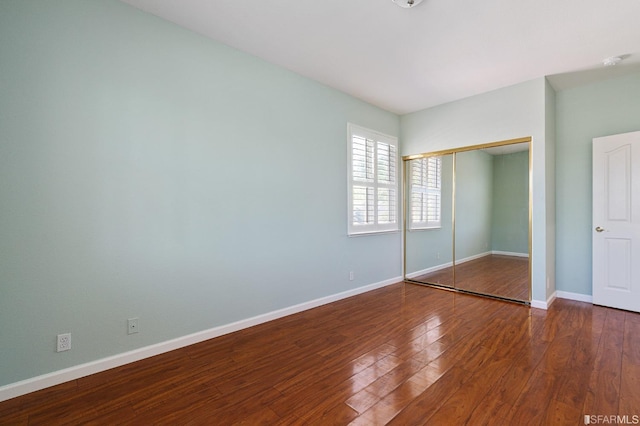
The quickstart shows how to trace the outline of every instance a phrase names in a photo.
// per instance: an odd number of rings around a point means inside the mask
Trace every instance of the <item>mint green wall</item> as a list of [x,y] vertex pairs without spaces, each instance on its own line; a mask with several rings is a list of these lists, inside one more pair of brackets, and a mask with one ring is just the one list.
[[[399,134],[399,117],[324,86],[146,14],[114,0],[0,1],[0,343],[0,386],[340,292],[401,276],[401,233],[353,238],[347,238],[347,121],[393,135]],[[56,334],[72,332],[73,350],[54,353]],[[140,334],[126,335],[126,318],[140,317]],[[349,282],[349,270],[354,270],[356,279]]]
[[[411,230],[406,233],[406,274],[442,265],[451,264],[453,260],[452,214],[453,166],[453,155],[445,155],[442,162],[441,215],[441,228],[424,230]],[[407,206],[406,212],[410,211]]]
[[640,130],[640,72],[630,75],[558,92],[556,96],[557,146],[556,158],[557,190],[556,206],[557,214],[557,239],[556,243],[557,267],[556,281],[558,290],[588,295],[592,295],[592,244],[592,139],[597,137]]
[[[143,13],[114,0],[2,0],[0,10],[0,342],[0,377],[0,386],[349,289],[401,275],[400,234],[346,238],[346,122],[351,122],[396,136],[402,125],[401,148],[403,155],[527,136],[533,137],[533,300],[545,300],[557,285],[558,290],[591,295],[591,141],[594,137],[639,130],[640,73],[555,93],[543,78],[410,114],[398,117],[321,85]],[[73,332],[73,351],[54,354],[55,334]],[[142,333],[127,337],[124,322],[131,316],[140,316]],[[312,196],[296,197],[312,186]],[[349,270],[356,272],[356,281],[348,281]],[[296,163],[299,158],[314,158],[303,165]],[[258,204],[265,214],[254,214]]]
[[491,247],[493,251],[499,251],[526,254],[529,250],[528,244],[529,232],[529,151],[522,151],[517,153],[497,155],[493,156],[493,199],[491,224]]
[[493,198],[493,157],[482,151],[468,151],[456,153],[455,194],[455,256],[456,262],[461,262],[470,257],[491,251],[491,226]]
[[547,235],[546,244],[547,265],[546,284],[546,294],[548,299],[556,293],[556,239],[557,235],[556,230],[556,157],[557,142],[556,135],[557,130],[556,115],[556,93],[549,81],[545,79],[545,139],[548,149],[545,150],[546,202],[546,231]]

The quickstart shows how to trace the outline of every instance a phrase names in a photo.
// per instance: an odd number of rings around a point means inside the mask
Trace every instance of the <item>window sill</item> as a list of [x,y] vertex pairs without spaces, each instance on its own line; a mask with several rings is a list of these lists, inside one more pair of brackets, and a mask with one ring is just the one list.
[[386,230],[370,231],[366,231],[355,233],[348,233],[347,236],[350,237],[357,237],[374,235],[389,234],[399,233],[402,232],[398,229],[394,229],[396,230]]
[[434,230],[438,230],[442,229],[442,226],[436,226],[434,227],[424,227],[408,229],[409,232],[424,231]]

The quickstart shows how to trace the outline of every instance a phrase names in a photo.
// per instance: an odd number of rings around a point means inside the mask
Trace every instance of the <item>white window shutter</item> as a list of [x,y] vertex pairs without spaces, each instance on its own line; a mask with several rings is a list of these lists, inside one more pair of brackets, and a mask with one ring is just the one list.
[[422,229],[437,228],[441,227],[441,189],[442,157],[428,157],[411,161],[410,180],[410,229]]
[[398,139],[350,124],[348,128],[349,138],[349,223],[348,230],[350,235],[394,231],[399,230],[398,211],[399,207],[398,192],[398,180],[397,173],[398,167],[397,140]]

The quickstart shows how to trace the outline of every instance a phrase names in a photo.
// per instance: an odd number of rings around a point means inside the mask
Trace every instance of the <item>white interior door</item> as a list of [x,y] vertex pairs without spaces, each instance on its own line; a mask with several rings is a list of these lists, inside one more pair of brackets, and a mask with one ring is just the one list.
[[633,311],[640,312],[640,131],[593,139],[593,287],[593,303]]

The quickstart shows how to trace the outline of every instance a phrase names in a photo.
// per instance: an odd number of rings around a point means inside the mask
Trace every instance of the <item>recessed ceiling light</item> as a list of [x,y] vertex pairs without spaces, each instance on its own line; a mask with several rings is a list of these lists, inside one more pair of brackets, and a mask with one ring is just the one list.
[[603,65],[606,66],[614,66],[621,62],[623,59],[623,57],[617,56],[612,56],[614,57],[610,57],[603,60]]
[[416,6],[422,2],[422,0],[392,0],[392,2],[403,8],[411,8],[415,6]]

